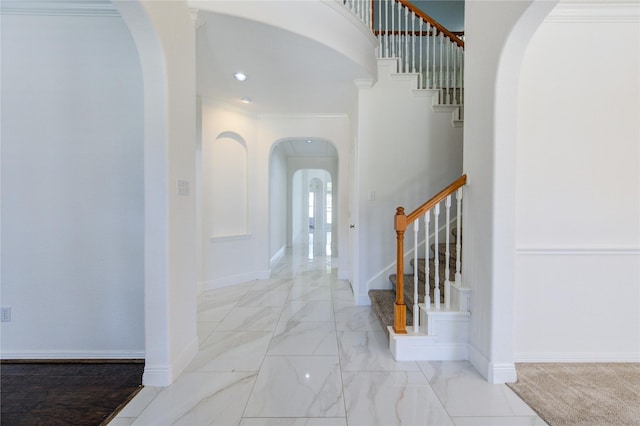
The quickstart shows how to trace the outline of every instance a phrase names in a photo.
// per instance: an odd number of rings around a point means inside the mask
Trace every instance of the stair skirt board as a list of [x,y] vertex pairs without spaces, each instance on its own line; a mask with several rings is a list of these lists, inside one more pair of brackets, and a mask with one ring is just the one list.
[[436,360],[445,361],[468,360],[468,343],[460,343],[450,342],[438,343],[438,336],[429,336],[422,334],[414,334],[412,330],[407,329],[407,334],[397,334],[393,331],[393,327],[388,327],[388,331],[390,338],[390,349],[395,360],[398,361],[431,361]]

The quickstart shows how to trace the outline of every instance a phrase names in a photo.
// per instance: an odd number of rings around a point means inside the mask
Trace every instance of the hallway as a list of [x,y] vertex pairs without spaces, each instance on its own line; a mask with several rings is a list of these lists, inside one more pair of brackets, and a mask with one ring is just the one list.
[[485,382],[467,362],[395,362],[388,350],[386,336],[369,306],[355,306],[349,283],[336,278],[336,259],[322,255],[317,244],[291,250],[281,259],[270,280],[255,281],[202,293],[198,305],[198,333],[201,342],[199,354],[172,386],[165,388],[145,387],[119,414],[110,425],[280,425],[450,425],[545,425],[543,421],[505,385],[492,385]]

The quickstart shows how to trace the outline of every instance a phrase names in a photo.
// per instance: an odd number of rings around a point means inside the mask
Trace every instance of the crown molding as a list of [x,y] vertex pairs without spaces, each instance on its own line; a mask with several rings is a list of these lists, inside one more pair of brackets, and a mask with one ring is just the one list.
[[545,21],[551,23],[636,23],[640,22],[640,0],[634,0],[606,1],[598,0],[590,1],[580,0],[575,1],[560,1],[554,9],[550,12]]
[[88,16],[111,17],[120,16],[119,12],[110,0],[13,0],[2,0],[0,3],[0,14],[7,15],[25,15],[48,16]]

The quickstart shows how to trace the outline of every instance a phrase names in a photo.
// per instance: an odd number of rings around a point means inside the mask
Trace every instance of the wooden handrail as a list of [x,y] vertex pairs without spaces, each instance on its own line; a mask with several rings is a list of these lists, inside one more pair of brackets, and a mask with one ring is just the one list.
[[412,212],[407,216],[407,224],[410,224],[429,210],[448,196],[461,187],[466,184],[467,176],[463,175],[457,179],[429,200]]
[[[396,334],[406,334],[406,305],[404,299],[404,236],[407,226],[423,215],[461,187],[466,184],[467,179],[467,175],[463,175],[457,179],[433,197],[408,215],[405,214],[403,207],[398,207],[394,219],[394,228],[396,232],[397,242],[396,294],[396,299],[394,309],[394,322],[393,329]],[[414,315],[419,315],[419,313],[414,313]]]
[[458,38],[455,34],[448,30],[439,23],[434,19],[419,9],[414,5],[410,3],[406,0],[394,0],[406,7],[420,17],[425,21],[428,22],[438,30],[438,32],[441,32],[452,41],[464,49],[464,42]]

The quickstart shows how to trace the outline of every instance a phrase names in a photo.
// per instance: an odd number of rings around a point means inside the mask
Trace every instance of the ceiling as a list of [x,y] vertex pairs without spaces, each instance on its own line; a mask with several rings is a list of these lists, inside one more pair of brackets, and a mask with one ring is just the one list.
[[[364,71],[350,59],[328,47],[305,37],[275,27],[238,17],[200,10],[198,16],[199,25],[196,38],[197,88],[200,96],[240,108],[250,114],[342,114],[349,112],[356,95],[355,79],[365,77]],[[245,82],[234,81],[233,74],[239,70],[249,75]],[[240,101],[241,97],[249,97],[252,101],[249,105]]]
[[293,139],[282,141],[276,146],[283,151],[286,157],[339,157],[335,148],[330,142],[322,140],[309,140],[310,142],[306,140]]

